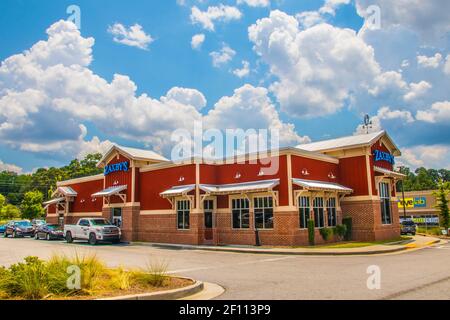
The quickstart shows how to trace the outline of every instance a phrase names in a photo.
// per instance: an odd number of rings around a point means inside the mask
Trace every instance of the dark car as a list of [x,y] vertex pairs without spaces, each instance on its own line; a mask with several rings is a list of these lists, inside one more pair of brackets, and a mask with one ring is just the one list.
[[38,240],[57,240],[64,239],[64,236],[63,229],[60,225],[56,224],[43,224],[38,227],[35,233],[35,239]]
[[45,220],[35,219],[34,218],[31,222],[31,223],[35,229],[36,230],[37,230],[39,226],[43,225],[47,222]]
[[411,220],[406,220],[401,222],[401,233],[402,235],[409,234],[415,235],[416,233],[416,224]]
[[7,224],[2,224],[4,225],[0,225],[0,233],[4,233],[6,229]]
[[4,234],[4,237],[12,236],[13,238],[20,237],[33,237],[35,232],[34,233],[34,229],[32,225],[29,221],[23,220],[25,221],[13,221],[7,224]]

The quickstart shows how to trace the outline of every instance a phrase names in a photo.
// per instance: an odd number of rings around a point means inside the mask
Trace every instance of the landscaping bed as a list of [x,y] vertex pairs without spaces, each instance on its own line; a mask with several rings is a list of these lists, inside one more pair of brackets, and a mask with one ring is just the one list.
[[23,262],[12,265],[8,268],[0,267],[0,299],[8,300],[88,300],[157,292],[183,288],[195,283],[190,279],[167,276],[167,264],[161,263],[149,263],[145,269],[127,270],[120,268],[107,268],[104,263],[94,256],[81,256],[69,257],[56,255],[46,262],[35,257],[26,257]]

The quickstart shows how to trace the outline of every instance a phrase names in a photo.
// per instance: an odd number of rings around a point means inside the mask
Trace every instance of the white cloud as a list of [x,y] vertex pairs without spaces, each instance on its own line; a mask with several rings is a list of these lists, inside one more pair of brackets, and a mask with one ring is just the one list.
[[215,51],[210,53],[214,67],[219,67],[227,63],[232,60],[236,53],[233,49],[231,49],[228,45],[224,43],[220,51]]
[[450,75],[450,53],[448,56],[447,54],[446,61],[444,67],[444,72],[448,75]]
[[450,119],[450,101],[443,101],[441,102],[437,102],[432,105],[430,109],[424,110],[419,110],[416,115],[416,119],[419,120],[430,123],[449,123]]
[[299,13],[295,16],[301,26],[305,29],[309,28],[317,24],[319,24],[325,22],[325,20],[321,13],[317,11],[306,11]]
[[406,166],[412,168],[413,170],[419,167],[442,169],[440,168],[450,169],[450,166],[448,160],[450,157],[450,147],[446,145],[435,144],[437,145],[421,145],[408,148],[402,148],[402,156],[397,159],[397,166]]
[[244,4],[244,3],[251,7],[266,7],[270,6],[270,0],[237,0],[237,4]]
[[211,31],[215,31],[215,21],[220,21],[227,22],[233,20],[238,20],[242,17],[242,13],[235,7],[221,4],[218,6],[212,6],[208,7],[206,11],[202,11],[197,7],[195,6],[191,8],[191,12],[190,19],[193,24],[199,24],[205,29]]
[[338,7],[342,5],[346,5],[350,3],[351,0],[326,0],[324,4],[319,10],[320,13],[323,14],[329,14],[334,16]]
[[408,102],[419,98],[426,94],[428,90],[432,88],[431,84],[425,81],[422,81],[418,83],[411,83],[410,86],[410,91],[406,94],[404,96],[404,100]]
[[442,60],[442,55],[439,53],[437,53],[433,56],[429,57],[422,55],[417,56],[417,59],[418,65],[424,68],[431,68],[435,69],[439,67],[440,63]]
[[[376,92],[379,96],[383,94],[383,87],[379,82],[390,77],[390,73],[383,73],[375,58],[373,48],[366,44],[352,29],[342,29],[323,23],[304,30],[300,30],[298,21],[293,17],[283,12],[276,10],[270,13],[270,17],[258,20],[255,24],[249,27],[249,38],[254,44],[254,50],[270,67],[270,72],[279,79],[269,87],[275,94],[283,110],[293,116],[302,117],[311,117],[332,114],[340,110],[358,93]],[[389,91],[404,90],[400,87],[404,82],[401,74],[397,73],[399,80],[389,82]],[[358,101],[352,101],[352,105],[359,105]]]
[[0,172],[6,171],[11,172],[18,173],[16,174],[21,174],[23,171],[23,169],[17,165],[4,163],[4,162],[0,160]]
[[[395,121],[396,125],[407,123],[411,123],[415,121],[413,116],[410,111],[404,110],[391,110],[389,106],[384,106],[380,108],[375,116],[371,118],[372,125],[369,129],[369,132],[377,132],[384,129],[381,121],[391,120]],[[362,134],[367,132],[365,127],[364,129],[362,124],[359,124],[354,133],[355,134]]]
[[[252,122],[258,128],[266,125],[280,129],[283,141],[302,139],[296,135],[293,124],[282,123],[277,111],[266,94],[268,90],[245,87],[235,92],[235,96],[222,99],[210,110],[211,115],[204,116],[198,111],[206,106],[206,100],[202,93],[194,89],[175,87],[169,90],[165,96],[156,99],[145,94],[137,95],[137,86],[129,77],[117,74],[113,75],[113,80],[109,82],[93,72],[89,68],[94,40],[83,38],[77,28],[71,22],[61,21],[54,24],[49,30],[60,30],[50,34],[48,40],[40,42],[29,50],[6,59],[0,66],[0,138],[1,144],[20,150],[39,153],[53,158],[70,159],[76,156],[80,157],[89,152],[102,151],[112,143],[108,140],[103,141],[96,137],[88,138],[85,123],[88,123],[101,133],[108,136],[138,142],[167,155],[174,143],[169,138],[175,129],[193,130],[194,122],[203,121],[209,125],[229,125],[235,127],[247,126],[251,119],[266,119],[262,122]],[[228,115],[222,115],[220,119],[212,116],[216,108],[225,108],[227,98],[234,100],[234,107],[229,105],[230,111],[245,107],[235,101],[251,102],[256,117],[237,117],[235,112]],[[46,58],[52,56],[55,64]],[[72,51],[73,57],[66,53]],[[226,127],[219,127],[222,131]]]
[[416,0],[356,0],[357,13],[362,17],[366,17],[366,10],[369,6],[374,5],[379,6],[381,10],[382,28],[387,29],[400,25],[415,32],[421,36],[422,41],[430,43],[441,40],[443,35],[450,31],[450,19],[448,19],[448,13],[450,10],[450,1],[442,0],[432,0],[428,1]]
[[166,102],[174,101],[179,103],[183,105],[188,105],[192,106],[198,110],[199,110],[205,107],[207,102],[203,94],[197,90],[193,89],[176,87],[174,87],[167,92],[166,96],[161,98],[161,101]]
[[141,25],[135,24],[127,28],[127,27],[120,23],[116,23],[108,28],[108,32],[114,36],[113,39],[115,42],[130,46],[136,47],[144,50],[148,50],[148,46],[155,40],[148,34],[146,34]]
[[191,47],[194,49],[199,49],[205,40],[205,35],[203,34],[197,34],[193,36],[191,42]]
[[260,87],[255,87],[247,84],[235,90],[232,96],[223,97],[215,104],[213,109],[206,115],[204,120],[206,128],[210,128],[251,129],[278,129],[280,132],[280,145],[294,145],[311,141],[306,137],[301,137],[297,135],[293,124],[286,124],[281,121],[277,112],[268,95],[267,89]]
[[233,70],[233,74],[240,78],[242,78],[248,76],[250,72],[250,63],[247,61],[243,60],[242,63],[242,67],[241,69],[237,69]]

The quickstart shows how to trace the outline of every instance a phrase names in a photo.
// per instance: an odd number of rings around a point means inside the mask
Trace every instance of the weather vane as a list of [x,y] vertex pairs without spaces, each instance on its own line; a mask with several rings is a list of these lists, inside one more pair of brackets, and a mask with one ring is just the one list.
[[367,113],[364,117],[364,125],[361,127],[364,129],[366,129],[366,134],[370,133],[369,132],[369,129],[373,128],[372,127],[372,121],[371,121],[369,116]]

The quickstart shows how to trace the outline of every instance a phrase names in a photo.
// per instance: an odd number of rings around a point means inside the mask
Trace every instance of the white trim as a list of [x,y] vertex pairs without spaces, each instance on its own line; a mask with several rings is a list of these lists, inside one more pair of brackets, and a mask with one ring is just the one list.
[[86,177],[76,178],[68,180],[57,182],[57,186],[67,186],[73,184],[82,183],[104,179],[104,175],[102,174],[97,174],[99,175],[88,176]]

